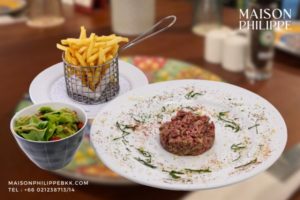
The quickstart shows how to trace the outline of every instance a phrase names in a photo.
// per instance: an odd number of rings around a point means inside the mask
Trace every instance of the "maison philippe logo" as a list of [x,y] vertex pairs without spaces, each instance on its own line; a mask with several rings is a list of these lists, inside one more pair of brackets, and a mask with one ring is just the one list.
[[264,8],[266,9],[248,9],[244,10],[240,9],[239,16],[239,27],[240,29],[253,30],[264,30],[283,29],[288,29],[289,25],[291,24],[292,14],[292,10],[290,9],[281,9],[275,8],[277,9]]

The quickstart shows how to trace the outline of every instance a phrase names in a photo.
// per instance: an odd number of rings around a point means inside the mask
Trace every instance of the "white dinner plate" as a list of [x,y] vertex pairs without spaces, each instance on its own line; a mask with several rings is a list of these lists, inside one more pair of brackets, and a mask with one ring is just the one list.
[[[36,76],[34,80],[31,83],[29,90],[30,97],[33,103],[40,103],[54,101],[58,102],[62,102],[74,104],[81,107],[86,111],[89,118],[93,119],[102,107],[108,103],[103,103],[95,105],[87,105],[79,103],[71,99],[67,94],[65,81],[64,77],[63,66],[62,62],[54,65],[46,69]],[[120,95],[132,89],[142,86],[149,84],[147,78],[143,72],[134,66],[126,62],[119,60],[119,78],[120,88],[119,95]]]
[[[157,83],[135,89],[117,98],[99,112],[93,123],[91,130],[91,142],[97,153],[105,165],[115,172],[128,179],[141,184],[164,189],[177,190],[192,190],[216,188],[239,182],[255,175],[271,166],[281,155],[287,142],[287,131],[285,123],[279,112],[267,101],[261,97],[247,90],[227,83],[199,80],[182,80]],[[201,155],[195,156],[178,156],[170,153],[163,149],[159,140],[159,130],[160,124],[170,120],[179,109],[193,112],[208,115],[215,125],[215,142],[211,149]]]

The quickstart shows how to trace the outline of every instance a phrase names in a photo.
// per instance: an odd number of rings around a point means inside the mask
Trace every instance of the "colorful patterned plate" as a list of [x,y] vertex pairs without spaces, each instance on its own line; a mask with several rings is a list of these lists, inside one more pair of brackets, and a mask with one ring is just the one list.
[[[177,60],[160,57],[138,56],[132,57],[123,57],[122,60],[131,63],[139,68],[146,74],[148,78],[150,83],[169,80],[184,79],[199,79],[221,81],[222,79],[216,75],[199,67],[192,64]],[[104,166],[102,162],[97,158],[95,153],[89,142],[89,135],[85,135],[82,143],[74,158],[69,165],[62,169],[57,171],[57,173],[63,176],[76,179],[84,180],[88,180],[95,183],[104,184],[112,184],[117,185],[134,184],[127,180],[116,174]],[[26,95],[25,97],[16,108],[18,110],[31,104],[30,98]]]
[[27,1],[23,0],[4,0],[0,1],[0,15],[3,15],[16,13],[20,11],[26,7],[27,3]]
[[300,22],[294,23],[290,25],[288,30],[279,30],[276,32],[275,45],[277,48],[281,50],[297,56],[300,57]]

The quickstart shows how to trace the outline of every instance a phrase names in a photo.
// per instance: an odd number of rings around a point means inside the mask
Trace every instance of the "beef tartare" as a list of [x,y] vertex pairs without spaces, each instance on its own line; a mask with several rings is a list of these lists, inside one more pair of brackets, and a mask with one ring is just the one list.
[[193,156],[199,155],[203,153],[211,148],[214,142],[215,134],[215,127],[213,122],[210,122],[210,118],[205,115],[200,116],[193,113],[180,110],[177,112],[176,116],[171,119],[171,121],[165,123],[159,128],[160,132],[160,142],[164,149],[171,153],[182,156],[192,155]]

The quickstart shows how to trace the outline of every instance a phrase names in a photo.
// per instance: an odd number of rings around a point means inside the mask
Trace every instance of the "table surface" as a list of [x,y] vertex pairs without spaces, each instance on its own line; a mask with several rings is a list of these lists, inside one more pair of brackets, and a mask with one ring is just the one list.
[[[4,26],[0,28],[0,61],[1,79],[0,90],[2,94],[0,99],[1,111],[1,124],[0,128],[1,138],[0,142],[1,160],[1,196],[7,195],[7,199],[21,198],[28,194],[33,200],[41,197],[38,193],[27,194],[23,193],[8,194],[7,180],[63,180],[58,176],[39,169],[30,162],[17,146],[9,130],[9,122],[16,105],[24,93],[28,92],[28,88],[31,81],[37,74],[47,67],[60,61],[61,54],[54,45],[63,38],[78,35],[80,25],[85,25],[88,30],[101,34],[111,34],[109,9],[96,11],[89,15],[74,12],[72,7],[65,6],[64,11],[66,18],[66,23],[61,26],[49,29],[34,29],[28,27],[23,23]],[[203,38],[191,33],[192,13],[192,5],[186,0],[166,0],[157,2],[157,19],[174,13],[179,19],[173,28],[126,51],[123,55],[156,55],[179,59],[196,64],[221,76],[226,81],[246,88],[264,97],[274,105],[284,117],[288,128],[288,148],[300,142],[300,125],[299,121],[300,109],[300,94],[299,90],[300,82],[300,59],[278,51],[275,58],[273,76],[270,80],[253,84],[247,82],[243,74],[230,73],[224,70],[218,65],[213,65],[205,62],[203,56]],[[66,194],[73,199],[121,199],[125,197],[129,199],[155,199],[159,198],[170,199],[178,199],[187,193],[161,190],[142,186],[119,187],[103,186],[90,184],[90,186],[76,187],[76,192]],[[223,12],[225,24],[231,27],[238,27],[238,14],[235,10],[226,8]],[[60,197],[65,195],[60,193],[43,195],[43,199],[51,199]],[[300,200],[300,190],[291,198]]]

